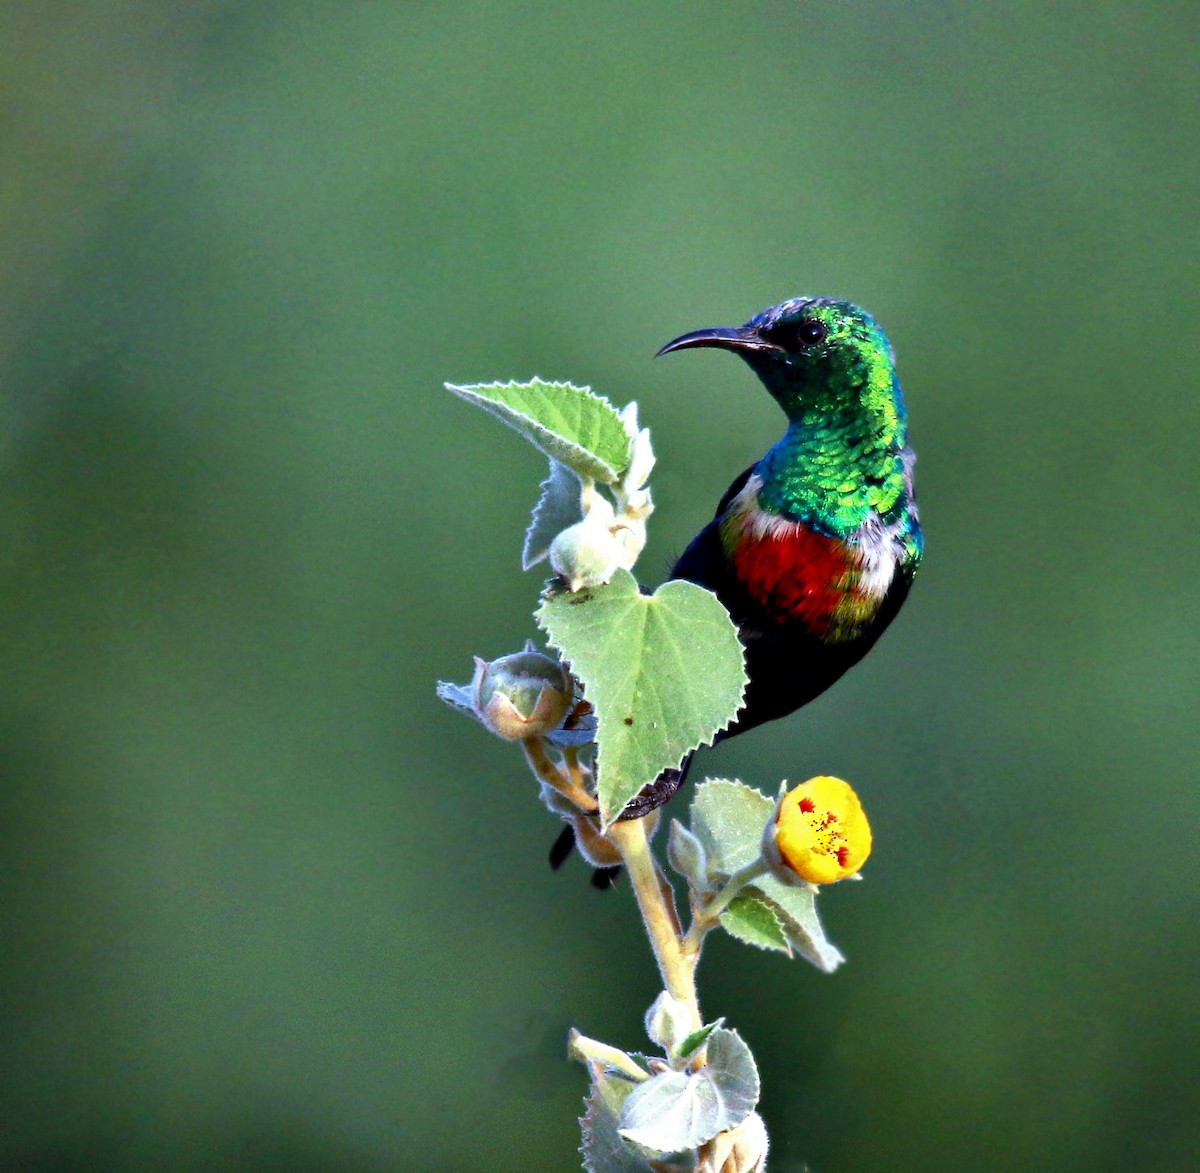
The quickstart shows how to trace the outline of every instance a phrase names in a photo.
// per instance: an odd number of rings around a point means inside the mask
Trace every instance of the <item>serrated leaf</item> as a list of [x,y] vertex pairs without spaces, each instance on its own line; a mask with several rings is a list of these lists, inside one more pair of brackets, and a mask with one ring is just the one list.
[[791,956],[792,948],[780,916],[769,902],[753,893],[747,891],[734,898],[720,916],[719,923],[723,929],[742,942],[763,949],[779,951]]
[[691,829],[708,852],[710,868],[729,875],[759,858],[764,828],[774,809],[774,802],[759,791],[738,781],[716,779],[707,781],[697,786],[690,810]]
[[737,714],[746,684],[742,648],[727,612],[712,593],[684,580],[669,581],[649,597],[641,594],[631,574],[619,569],[609,585],[547,596],[534,616],[581,682],[598,718],[597,794],[604,825],[610,825],[628,802],[664,769],[678,766],[687,752],[710,741]]
[[708,890],[709,884],[707,874],[707,857],[703,844],[679,820],[673,819],[669,828],[668,847],[668,859],[673,869],[684,879],[693,892],[703,892]]
[[547,557],[551,543],[559,533],[580,521],[582,514],[580,498],[581,483],[575,472],[551,458],[548,478],[540,484],[541,495],[535,508],[526,535],[522,558],[522,569],[528,570]]
[[822,972],[833,973],[846,959],[826,936],[816,908],[817,890],[810,886],[792,886],[784,884],[768,874],[755,880],[747,891],[760,893],[775,910],[790,943],[797,952]]
[[652,1166],[633,1144],[625,1140],[618,1131],[617,1120],[623,1104],[634,1085],[598,1075],[585,1101],[585,1115],[581,1117],[583,1168],[590,1173],[653,1173]]
[[735,1031],[717,1027],[708,1040],[707,1064],[695,1073],[664,1072],[635,1087],[624,1102],[618,1121],[620,1135],[659,1152],[673,1152],[698,1147],[723,1131],[737,1126],[755,1107],[759,1094],[759,1077],[749,1048]]
[[448,390],[497,417],[522,434],[552,459],[565,465],[581,475],[603,484],[614,484],[628,465],[630,454],[630,440],[620,416],[610,403],[587,388],[565,383],[547,382],[536,378],[526,383],[515,382],[466,385],[445,384]]

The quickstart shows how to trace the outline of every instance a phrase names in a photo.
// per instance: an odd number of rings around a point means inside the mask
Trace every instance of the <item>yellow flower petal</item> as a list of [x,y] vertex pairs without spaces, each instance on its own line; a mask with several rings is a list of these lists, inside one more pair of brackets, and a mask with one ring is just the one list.
[[796,787],[785,796],[779,808],[776,827],[776,845],[783,863],[804,879],[816,884],[828,884],[857,873],[870,855],[872,840],[870,827],[857,795],[848,783],[835,777],[819,775]]

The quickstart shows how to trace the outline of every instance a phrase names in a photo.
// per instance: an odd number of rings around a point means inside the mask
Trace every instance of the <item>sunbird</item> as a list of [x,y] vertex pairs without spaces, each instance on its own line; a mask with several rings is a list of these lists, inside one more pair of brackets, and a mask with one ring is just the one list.
[[[713,519],[694,537],[671,571],[671,579],[685,579],[714,591],[733,618],[745,651],[748,687],[736,720],[716,737],[719,741],[791,713],[821,694],[869,651],[905,601],[922,556],[923,540],[914,492],[914,453],[909,445],[906,409],[889,339],[868,313],[845,300],[799,296],[763,311],[742,326],[709,328],[686,333],[661,347],[658,356],[686,349],[719,348],[738,354],[755,373],[788,418],[784,435],[764,456],[735,479],[718,504]],[[690,754],[677,770],[665,771],[627,806],[622,817],[644,815],[673,796],[690,764]],[[595,883],[612,881],[598,871]]]

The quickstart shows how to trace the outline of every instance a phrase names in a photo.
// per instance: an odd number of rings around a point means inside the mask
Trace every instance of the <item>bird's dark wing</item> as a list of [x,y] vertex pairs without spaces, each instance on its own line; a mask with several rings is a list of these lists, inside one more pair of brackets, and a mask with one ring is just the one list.
[[732,500],[741,492],[757,466],[752,464],[727,489],[718,504],[712,520],[694,537],[671,570],[671,578],[686,578],[689,582],[706,587],[716,595],[739,623],[743,620],[749,605],[743,588],[734,576],[721,539],[720,522]]
[[674,579],[685,579],[706,587],[724,599],[730,591],[736,590],[720,538],[719,523],[730,503],[744,487],[756,466],[752,465],[737,477],[725,492],[717,506],[713,520],[698,533],[673,567],[670,577]]

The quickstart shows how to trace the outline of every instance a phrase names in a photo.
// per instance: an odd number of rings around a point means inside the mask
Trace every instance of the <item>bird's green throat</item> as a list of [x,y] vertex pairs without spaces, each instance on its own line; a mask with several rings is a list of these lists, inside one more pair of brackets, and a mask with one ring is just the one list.
[[875,513],[886,524],[899,520],[909,502],[903,453],[907,443],[907,421],[902,395],[886,345],[872,339],[847,361],[814,364],[803,381],[775,379],[771,391],[789,416],[789,426],[783,438],[767,453],[756,469],[763,482],[758,501],[764,509],[807,524],[833,536],[849,538]]

